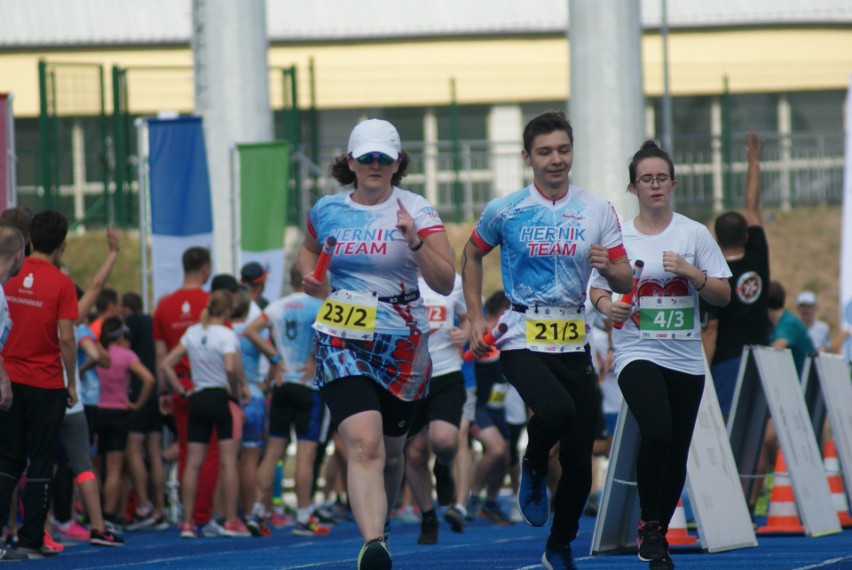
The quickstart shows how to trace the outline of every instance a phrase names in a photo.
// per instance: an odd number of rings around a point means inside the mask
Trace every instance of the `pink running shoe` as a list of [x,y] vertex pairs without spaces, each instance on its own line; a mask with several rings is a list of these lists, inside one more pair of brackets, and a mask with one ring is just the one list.
[[248,537],[252,535],[241,519],[237,518],[225,522],[219,533],[220,536],[231,537]]
[[63,545],[57,542],[46,531],[44,532],[43,543],[44,547],[57,553],[61,553],[64,549]]
[[286,514],[281,514],[274,512],[268,517],[268,524],[274,528],[281,528],[289,526],[293,524],[294,520]]
[[78,522],[73,520],[67,523],[56,523],[55,528],[59,533],[68,538],[78,541],[85,542],[91,539],[91,532]]

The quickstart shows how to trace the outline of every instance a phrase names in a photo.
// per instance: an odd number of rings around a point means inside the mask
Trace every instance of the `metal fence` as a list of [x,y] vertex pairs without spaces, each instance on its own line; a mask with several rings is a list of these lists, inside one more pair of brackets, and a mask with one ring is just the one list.
[[[428,196],[433,188],[434,204],[444,220],[453,220],[460,211],[462,220],[476,220],[487,202],[498,195],[497,187],[505,188],[507,179],[520,181],[518,188],[531,181],[531,170],[523,164],[520,153],[521,143],[496,145],[488,141],[463,141],[456,145],[443,141],[433,145],[411,144],[405,146],[410,158],[408,174],[401,184],[404,188]],[[842,132],[782,136],[762,135],[764,146],[761,163],[761,199],[763,207],[787,209],[799,206],[821,206],[843,203],[844,136]],[[697,219],[705,219],[723,210],[742,207],[747,167],[744,145],[725,156],[723,141],[719,137],[695,137],[678,138],[673,158],[679,183],[675,198],[677,210]],[[338,190],[336,183],[329,178],[315,177],[304,183],[304,213],[319,196]],[[344,153],[346,148],[338,146],[321,147],[320,164],[313,167],[314,174],[326,170],[334,157]],[[732,135],[732,140],[745,140],[743,133]],[[601,188],[589,188],[601,193]]]
[[[442,141],[435,144],[406,144],[410,162],[402,187],[432,198],[444,221],[476,220],[486,203],[506,190],[519,188],[531,181],[531,172],[520,156],[521,143],[496,143],[482,140],[462,140],[457,143]],[[843,194],[844,136],[842,131],[782,137],[760,134],[765,143],[761,165],[762,205],[769,208],[789,209],[799,206],[820,206],[841,204]],[[722,210],[742,207],[747,166],[744,145],[734,146],[728,159],[725,155],[723,141],[718,138],[694,136],[677,138],[674,158],[679,185],[675,197],[677,210],[696,219],[705,220]],[[289,183],[294,195],[301,195],[300,216],[304,219],[312,203],[321,196],[338,190],[338,184],[327,175],[328,166],[335,156],[345,153],[345,146],[319,146],[317,164],[308,159],[308,153],[294,153],[294,171],[300,175]],[[84,180],[67,175],[58,177],[57,189],[61,208],[71,205],[67,201],[84,196],[87,205],[104,197],[104,183],[96,178]],[[38,206],[41,190],[37,185],[18,184],[20,203]],[[136,199],[136,182],[133,176],[129,182],[127,201],[133,204]],[[26,149],[18,149],[22,165],[30,160]],[[734,133],[731,140],[744,141],[745,134]],[[605,192],[600,188],[589,188],[597,193]],[[318,149],[306,149],[313,155]],[[135,155],[127,158],[135,164]]]

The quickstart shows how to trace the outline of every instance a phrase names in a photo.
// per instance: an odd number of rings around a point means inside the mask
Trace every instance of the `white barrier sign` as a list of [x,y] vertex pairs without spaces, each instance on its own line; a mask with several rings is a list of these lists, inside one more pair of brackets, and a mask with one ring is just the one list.
[[[761,441],[763,427],[747,420],[760,416],[749,404],[759,403],[760,397],[747,398],[743,396],[761,391],[774,422],[779,442],[790,476],[799,514],[807,536],[817,536],[841,532],[828,485],[822,459],[805,402],[803,392],[790,351],[758,346],[746,347],[735,394],[734,410],[729,420],[729,434],[733,443],[740,438],[750,441]],[[755,473],[743,467],[755,463],[761,448],[749,446],[741,449],[739,468],[742,473]],[[754,437],[758,430],[761,437]]]
[[[841,468],[845,490],[848,499],[852,501],[852,383],[849,364],[843,356],[822,353],[811,359],[811,365],[815,367],[821,396],[822,406],[826,409]],[[823,428],[821,423],[814,426],[815,430]]]

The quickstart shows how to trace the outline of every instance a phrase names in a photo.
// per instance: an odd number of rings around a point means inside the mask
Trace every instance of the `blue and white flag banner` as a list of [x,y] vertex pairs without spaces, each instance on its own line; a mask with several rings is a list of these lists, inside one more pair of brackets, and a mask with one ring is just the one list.
[[190,247],[199,246],[210,249],[213,258],[213,227],[209,177],[201,117],[180,117],[172,119],[148,119],[149,174],[153,286],[153,302],[181,287],[183,278],[182,253]]

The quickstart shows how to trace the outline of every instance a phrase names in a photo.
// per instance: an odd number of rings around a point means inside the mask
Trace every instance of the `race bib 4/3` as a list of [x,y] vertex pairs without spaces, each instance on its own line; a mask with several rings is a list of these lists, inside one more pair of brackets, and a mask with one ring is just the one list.
[[694,340],[701,337],[697,326],[696,309],[693,297],[689,296],[649,296],[640,298],[639,307],[639,328],[640,338],[651,339]]

